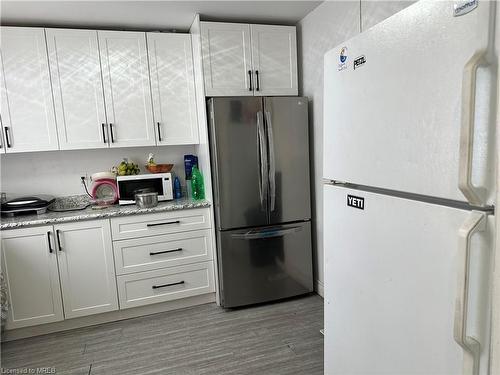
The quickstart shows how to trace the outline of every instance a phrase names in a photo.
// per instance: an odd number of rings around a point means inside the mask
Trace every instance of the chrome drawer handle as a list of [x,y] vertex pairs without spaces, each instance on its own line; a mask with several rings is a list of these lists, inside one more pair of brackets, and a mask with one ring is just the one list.
[[158,289],[160,288],[172,286],[184,284],[185,283],[184,281],[180,281],[180,282],[173,283],[160,285],[154,285],[153,284],[152,289]]
[[176,221],[169,222],[157,223],[153,223],[147,224],[147,227],[159,226],[163,225],[180,224],[180,221],[178,220]]
[[150,254],[151,256],[156,255],[168,253],[181,251],[184,249],[180,248],[177,248],[179,249],[168,250],[156,252],[150,252]]

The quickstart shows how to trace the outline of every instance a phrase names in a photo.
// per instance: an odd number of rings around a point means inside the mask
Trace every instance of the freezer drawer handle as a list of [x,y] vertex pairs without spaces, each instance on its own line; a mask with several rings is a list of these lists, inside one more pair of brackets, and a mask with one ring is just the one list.
[[148,223],[147,226],[148,227],[160,226],[165,225],[180,224],[180,221],[178,220],[170,222],[154,223]]
[[180,285],[185,283],[185,281],[181,281],[179,282],[171,283],[169,284],[155,285],[152,286],[152,289],[157,289],[171,286]]
[[487,64],[485,57],[487,50],[482,50],[475,53],[465,66],[463,74],[462,89],[461,126],[459,157],[459,188],[470,204],[478,206],[485,206],[486,189],[474,186],[472,182],[473,155],[474,151],[474,131],[476,84],[476,78],[478,66]]
[[150,252],[151,257],[152,256],[162,254],[176,252],[178,252],[183,250],[182,248],[178,248],[178,249],[169,250],[154,252]]
[[240,233],[232,234],[231,237],[235,239],[251,240],[258,239],[263,239],[277,237],[282,237],[288,234],[301,231],[301,227],[291,227],[289,228],[273,230],[267,230],[255,232],[253,231],[249,231],[245,233]]
[[454,336],[455,341],[464,349],[464,375],[477,375],[479,368],[480,344],[476,339],[467,335],[467,325],[470,275],[469,276],[470,266],[470,249],[471,239],[474,234],[485,230],[486,226],[486,214],[478,211],[472,211],[469,217],[459,230],[458,267],[458,278],[457,293],[455,303]]

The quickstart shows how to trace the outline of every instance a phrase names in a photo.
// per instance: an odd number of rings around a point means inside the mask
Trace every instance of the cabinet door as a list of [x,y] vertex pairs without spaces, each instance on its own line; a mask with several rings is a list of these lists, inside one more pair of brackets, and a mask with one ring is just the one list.
[[1,247],[2,253],[2,269],[6,280],[9,305],[7,323],[7,328],[11,329],[59,321],[63,320],[63,312],[61,294],[58,271],[57,258],[55,251],[52,225],[32,228],[2,231]]
[[180,144],[198,144],[198,127],[194,80],[193,61],[190,34],[147,33],[148,52],[150,68],[154,115],[157,145]]
[[54,226],[57,243],[57,249],[65,315],[66,318],[71,318],[111,311],[118,309],[116,282],[115,275],[110,227],[108,219],[64,224]]
[[56,123],[54,112],[44,29],[39,28],[1,27],[1,45],[0,49],[1,59],[0,79],[1,83],[1,113],[6,141],[5,146],[7,152],[19,152],[34,151],[57,150],[58,146]]
[[202,22],[201,27],[202,49],[205,84],[205,92],[206,96],[253,96],[252,69],[250,38],[250,25],[245,24],[207,22]]
[[155,145],[155,136],[153,118],[145,33],[141,32],[115,31],[98,31],[98,36],[103,78],[103,82],[107,117],[110,131],[111,147],[138,146],[144,146]]
[[97,36],[97,31],[90,30],[46,29],[46,33],[57,123],[60,149],[107,148],[106,122]]
[[296,28],[292,26],[251,25],[252,51],[252,55],[255,78],[255,95],[262,96],[285,95],[298,95],[297,60],[296,33]]

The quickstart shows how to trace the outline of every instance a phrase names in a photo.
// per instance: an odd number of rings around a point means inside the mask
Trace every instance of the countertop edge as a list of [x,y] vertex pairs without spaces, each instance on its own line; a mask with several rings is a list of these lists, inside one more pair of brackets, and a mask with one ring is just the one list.
[[[118,217],[158,213],[200,208],[208,208],[212,206],[211,201],[196,201],[177,203],[167,203],[151,208],[139,208],[135,206],[131,206],[113,207],[113,211],[106,211],[105,209],[101,211],[89,212],[89,210],[81,211],[75,211],[74,215],[46,218],[48,217],[35,218],[31,217],[23,220],[22,216],[7,219],[13,221],[5,223],[0,220],[0,231],[23,228],[32,227],[62,223],[83,221],[103,219]],[[56,211],[50,214],[57,215]],[[67,212],[61,214],[67,214]]]

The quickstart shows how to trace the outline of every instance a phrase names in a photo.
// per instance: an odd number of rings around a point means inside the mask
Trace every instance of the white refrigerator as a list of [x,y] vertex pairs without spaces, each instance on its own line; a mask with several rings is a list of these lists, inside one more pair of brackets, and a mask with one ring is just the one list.
[[495,27],[496,5],[494,1],[421,1],[328,52],[324,61],[324,171],[325,333],[325,375],[370,374],[489,375],[493,257],[495,252],[496,138],[497,126],[497,68],[499,32]]

